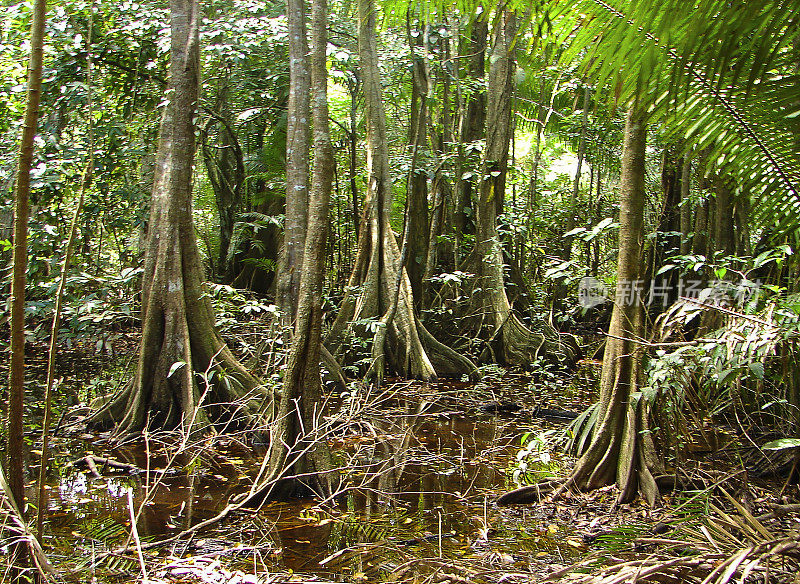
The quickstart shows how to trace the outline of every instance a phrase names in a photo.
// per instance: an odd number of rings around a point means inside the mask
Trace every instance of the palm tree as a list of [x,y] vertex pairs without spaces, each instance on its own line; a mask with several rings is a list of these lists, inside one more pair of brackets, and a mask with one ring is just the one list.
[[617,102],[626,103],[637,95],[648,112],[648,120],[661,122],[665,134],[681,139],[685,147],[701,150],[744,191],[761,200],[759,218],[790,228],[800,225],[800,167],[795,138],[800,132],[800,121],[796,100],[797,66],[800,61],[797,16],[800,4],[797,0],[750,3],[730,3],[723,0],[698,0],[693,6],[679,0],[637,2],[584,0],[566,5],[554,2],[550,18],[562,23],[559,42],[567,46],[561,61],[582,63],[582,71],[596,82],[599,91],[611,88]]
[[622,176],[618,300],[615,304],[603,366],[598,419],[590,446],[579,461],[568,484],[591,489],[616,482],[620,488],[619,502],[630,500],[639,491],[653,504],[658,494],[651,470],[657,469],[647,427],[645,405],[638,392],[642,375],[638,341],[643,335],[640,305],[620,301],[621,286],[631,286],[639,277],[637,248],[642,237],[644,121],[660,121],[667,132],[680,137],[688,147],[703,148],[728,177],[761,201],[761,215],[795,231],[800,225],[800,198],[797,185],[800,165],[795,149],[797,130],[795,75],[798,28],[795,23],[798,2],[731,3],[720,0],[701,0],[690,6],[676,0],[629,3],[621,0],[583,0],[573,3],[554,3],[550,18],[561,25],[564,61],[580,60],[585,74],[597,83],[598,91],[611,87],[616,100],[629,105]]

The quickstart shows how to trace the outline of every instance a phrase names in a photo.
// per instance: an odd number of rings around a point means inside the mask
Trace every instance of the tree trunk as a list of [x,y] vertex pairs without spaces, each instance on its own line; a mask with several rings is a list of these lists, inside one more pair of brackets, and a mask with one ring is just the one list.
[[691,250],[691,242],[690,233],[692,229],[692,209],[690,197],[691,171],[691,156],[688,151],[684,156],[683,161],[681,181],[681,201],[680,220],[681,242],[680,253],[687,256]]
[[[13,235],[13,271],[10,302],[11,308],[9,380],[7,419],[5,433],[6,468],[10,492],[9,497],[25,517],[23,411],[24,407],[25,295],[27,260],[27,233],[29,214],[30,176],[34,151],[34,140],[38,125],[43,59],[43,50],[46,4],[45,0],[35,0],[32,11],[30,45],[31,49],[28,70],[28,85],[25,114],[20,145],[17,173]],[[11,547],[11,564],[22,569],[27,559],[25,543],[21,542]],[[21,577],[21,572],[12,571],[11,576]]]
[[733,190],[723,178],[718,178],[715,185],[716,196],[716,200],[714,222],[714,234],[715,250],[721,252],[726,256],[734,254],[736,250],[734,228],[734,213]]
[[[533,234],[535,227],[535,214],[538,204],[538,181],[542,155],[542,149],[541,140],[544,128],[547,124],[553,105],[555,94],[554,88],[558,85],[558,79],[551,89],[546,83],[542,83],[538,101],[536,121],[536,135],[534,145],[534,155],[527,206],[528,219],[525,226],[529,232]],[[534,253],[528,253],[526,257],[521,259],[521,270],[524,274],[531,263],[536,262]]]
[[391,305],[396,281],[401,280],[395,315],[388,324],[387,339],[387,365],[400,375],[432,381],[438,375],[453,375],[470,374],[475,371],[474,365],[467,359],[435,341],[418,321],[414,313],[413,293],[406,273],[400,264],[400,249],[389,222],[392,195],[385,119],[378,62],[375,6],[373,0],[359,0],[359,47],[361,74],[365,100],[367,181],[364,216],[359,233],[359,245],[355,263],[346,294],[327,340],[333,354],[342,353],[348,332],[363,333],[354,329],[356,321],[372,318],[381,318]]
[[619,248],[616,297],[603,360],[598,418],[591,444],[577,463],[569,482],[589,491],[615,482],[620,490],[618,502],[628,502],[641,492],[652,506],[660,495],[651,471],[656,467],[653,442],[648,432],[646,406],[643,399],[633,399],[633,394],[641,389],[643,378],[641,347],[635,340],[644,339],[643,302],[635,291],[642,275],[642,249],[644,240],[645,168],[646,127],[644,114],[635,107],[629,111],[626,120],[620,186],[620,215]]
[[269,467],[272,478],[285,478],[274,485],[270,498],[285,498],[310,492],[322,496],[329,496],[334,488],[330,473],[333,466],[322,423],[322,387],[320,374],[322,314],[322,293],[329,208],[334,168],[334,161],[328,121],[326,55],[327,41],[327,0],[312,0],[311,84],[313,89],[314,166],[308,209],[308,224],[300,282],[297,317],[284,379],[284,386],[276,416],[270,431]]
[[735,215],[736,253],[739,257],[743,257],[752,255],[752,248],[750,240],[750,231],[749,227],[750,213],[750,202],[748,196],[740,196],[736,198],[734,215]]
[[[589,107],[591,90],[587,86],[584,90],[578,148],[576,170],[565,229],[565,234],[575,228],[577,224],[578,200],[579,196],[582,167],[585,156],[586,148],[586,132],[588,124],[588,111]],[[566,261],[571,258],[573,236],[564,237],[562,259]],[[590,192],[592,182],[590,180]]]
[[289,63],[290,80],[287,129],[286,170],[286,204],[283,247],[278,269],[276,303],[281,308],[286,323],[293,323],[297,309],[299,287],[306,233],[308,206],[310,123],[310,79],[305,8],[305,0],[287,0]]
[[[450,39],[441,37],[439,45],[441,58],[440,64],[442,73],[442,87],[439,111],[439,116],[441,120],[441,128],[438,134],[437,153],[439,161],[432,183],[433,198],[431,207],[430,226],[428,237],[427,256],[425,260],[424,279],[431,278],[442,263],[451,261],[446,250],[440,250],[439,237],[443,234],[453,232],[452,213],[448,212],[448,202],[452,202],[453,196],[450,178],[444,168],[452,147],[453,133],[451,109],[451,97],[450,86],[451,74],[448,70],[448,64],[452,62],[450,48]],[[428,293],[423,299],[423,305],[427,306],[430,299]]]
[[[598,165],[596,195],[594,209],[589,211],[594,213],[594,223],[599,222],[602,215],[604,197],[601,193],[602,179],[602,168]],[[590,271],[590,275],[597,277],[600,261],[600,238],[595,238],[592,246],[593,250]]]
[[[187,432],[209,420],[216,423],[245,420],[249,410],[263,406],[262,394],[248,395],[259,383],[236,359],[224,343],[215,328],[212,308],[203,286],[203,274],[192,218],[192,166],[195,150],[195,118],[199,86],[198,0],[170,0],[171,26],[170,76],[167,94],[169,98],[161,123],[145,258],[142,297],[142,338],[134,381],[93,415],[92,422],[103,425],[116,424],[117,435],[139,432],[146,427],[170,429],[180,428]],[[250,399],[247,405],[240,403],[245,397]]]
[[[474,187],[474,179],[465,177],[472,151],[466,153],[463,148],[484,137],[486,113],[486,93],[480,88],[485,75],[485,56],[488,33],[488,20],[477,17],[471,24],[472,28],[470,40],[465,52],[468,58],[467,78],[470,82],[466,103],[461,109],[461,116],[459,122],[458,159],[456,178],[454,220],[456,243],[456,251],[460,252],[460,245],[464,234],[473,232],[471,225],[474,220],[472,199]],[[456,257],[457,269],[460,258]]]
[[663,202],[653,248],[653,261],[648,263],[648,277],[646,281],[653,280],[653,296],[650,300],[650,308],[656,313],[660,312],[676,300],[678,293],[678,270],[670,270],[664,273],[656,275],[659,270],[666,262],[669,257],[679,253],[681,244],[680,235],[681,225],[680,204],[682,188],[681,182],[683,165],[681,159],[677,157],[675,150],[668,147],[664,151],[663,155],[661,179],[663,194]]
[[451,192],[451,188],[447,178],[442,172],[438,172],[433,182],[433,200],[427,254],[425,263],[424,278],[426,279],[432,277],[439,264],[438,245],[438,239],[444,230],[446,217],[445,208],[445,202],[450,196]]
[[216,111],[211,113],[212,118],[216,123],[217,146],[209,144],[207,136],[203,132],[202,153],[208,176],[213,189],[219,217],[220,236],[217,266],[217,272],[223,281],[229,282],[233,279],[232,262],[228,262],[237,210],[241,199],[241,190],[244,184],[245,177],[244,158],[238,140],[231,123],[230,107],[228,101],[229,81],[227,75],[221,79],[217,100]]
[[350,123],[348,135],[349,151],[349,171],[353,225],[356,243],[358,242],[360,225],[359,200],[357,184],[357,97],[359,92],[360,80],[356,72],[348,80],[348,90],[350,94],[350,98],[349,119]]
[[708,229],[709,203],[708,199],[704,199],[698,206],[695,214],[694,231],[692,242],[692,253],[702,255],[707,257],[708,253]]
[[543,320],[537,321],[532,328],[526,327],[512,311],[505,289],[503,269],[503,253],[497,230],[497,213],[496,198],[502,196],[505,185],[511,127],[511,88],[514,66],[511,51],[516,26],[513,13],[506,12],[498,19],[488,83],[488,104],[486,129],[487,141],[477,213],[476,240],[478,285],[481,289],[480,301],[492,327],[492,341],[490,345],[494,360],[511,365],[529,365],[539,357],[554,358],[559,361],[572,361],[577,355],[577,348],[572,337],[562,336]]
[[423,283],[429,236],[427,173],[418,163],[427,146],[429,77],[426,63],[427,55],[427,25],[423,24],[426,30],[417,36],[415,41],[408,23],[408,38],[412,55],[412,91],[409,139],[411,158],[407,201],[408,241],[408,258],[406,267],[414,299],[419,304],[423,297]]
[[[564,225],[564,234],[569,233],[577,226],[578,202],[582,167],[586,150],[586,142],[585,138],[588,122],[588,112],[590,100],[590,88],[584,87],[583,99],[576,168],[570,200],[568,205],[567,216]],[[552,301],[553,312],[560,313],[564,312],[564,301],[568,293],[567,285],[562,281],[558,281],[554,287]],[[572,255],[572,247],[574,236],[562,236],[562,248],[559,253],[562,260],[569,261]]]

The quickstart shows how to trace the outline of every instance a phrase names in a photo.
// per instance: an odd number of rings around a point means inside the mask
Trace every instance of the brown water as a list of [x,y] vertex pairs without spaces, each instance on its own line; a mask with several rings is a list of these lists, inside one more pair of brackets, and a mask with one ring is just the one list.
[[[266,504],[256,513],[237,513],[187,541],[165,546],[160,553],[174,557],[221,554],[228,562],[252,571],[253,564],[272,571],[285,570],[328,577],[358,574],[382,578],[412,558],[463,558],[494,553],[504,562],[524,571],[530,558],[574,556],[575,552],[534,509],[515,510],[499,509],[492,503],[498,493],[514,486],[509,477],[524,432],[563,427],[563,423],[533,419],[524,411],[512,416],[489,415],[464,407],[465,397],[475,403],[475,387],[460,384],[412,386],[360,414],[360,423],[331,442],[339,461],[348,464],[346,487],[334,504],[319,508],[313,500]],[[215,454],[193,462],[185,456],[178,457],[166,473],[160,471],[167,463],[167,453],[153,446],[131,445],[106,452],[97,441],[63,441],[63,452],[92,452],[136,465],[150,472],[94,478],[74,468],[62,468],[49,486],[48,540],[58,554],[88,563],[93,551],[124,543],[131,531],[128,491],[132,490],[134,509],[142,508],[136,526],[143,541],[160,539],[216,515],[235,494],[248,491],[262,458],[232,444],[216,443]],[[523,392],[524,385],[498,387],[478,387],[483,400],[512,398],[526,407],[534,396]],[[132,558],[112,561],[111,572],[136,573],[135,564]]]

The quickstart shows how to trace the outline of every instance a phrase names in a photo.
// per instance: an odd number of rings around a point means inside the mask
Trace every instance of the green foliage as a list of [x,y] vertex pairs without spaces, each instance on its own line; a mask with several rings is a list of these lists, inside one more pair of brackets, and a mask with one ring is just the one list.
[[765,450],[774,450],[776,451],[788,449],[794,449],[800,447],[800,438],[783,438],[781,439],[774,440],[762,445],[761,448]]
[[[263,242],[258,236],[259,232],[270,228],[283,228],[284,215],[271,216],[256,212],[248,212],[239,215],[239,220],[235,222],[228,253],[227,261],[232,263],[242,251],[253,248],[262,253],[266,252]],[[266,271],[274,271],[276,267],[275,262],[266,258],[247,258],[246,261],[256,264]]]
[[[77,343],[94,345],[94,350],[112,353],[115,338],[138,322],[138,299],[136,295],[140,286],[141,268],[125,268],[118,272],[92,274],[72,267],[66,281],[62,312],[62,323],[59,332],[59,340],[71,348]],[[54,228],[34,232],[30,241],[31,259],[28,272],[29,288],[25,311],[30,323],[29,328],[31,339],[49,339],[52,313],[62,266],[58,264],[52,247]],[[8,307],[3,303],[0,318],[7,318]]]
[[526,432],[521,438],[522,448],[517,452],[515,461],[511,468],[513,481],[519,485],[532,484],[547,479],[557,478],[561,473],[562,469],[560,464],[553,460],[551,450],[556,430],[549,430],[534,435],[530,432]]
[[[797,348],[796,340],[800,334],[800,313],[794,307],[793,296],[779,296],[768,299],[762,309],[731,316],[720,330],[706,334],[704,339],[670,350],[658,350],[647,366],[648,384],[646,390],[653,393],[657,406],[655,410],[661,429],[671,429],[670,440],[684,440],[690,425],[704,432],[705,422],[719,416],[742,416],[767,425],[774,432],[793,434],[800,406],[787,387],[793,387],[797,380],[797,367],[784,365],[794,361]],[[665,322],[676,319],[685,323],[702,317],[709,309],[678,303],[662,317]]]
[[794,96],[796,56],[789,50],[799,33],[792,20],[792,12],[779,3],[763,3],[756,7],[719,0],[709,0],[689,9],[679,0],[664,2],[586,2],[550,4],[549,20],[559,25],[554,34],[565,47],[560,57],[563,63],[582,63],[581,71],[595,82],[599,94],[604,87],[613,90],[614,100],[627,104],[636,100],[649,109],[650,119],[662,121],[667,132],[676,139],[704,150],[706,157],[744,188],[760,194],[759,218],[776,222],[781,229],[794,230],[799,224],[800,195],[795,184],[800,163],[793,142],[799,126]]
[[584,453],[591,443],[593,433],[596,425],[599,412],[598,404],[593,404],[586,409],[574,420],[569,425],[566,430],[567,444],[567,451],[579,456]]
[[241,320],[249,320],[264,315],[278,316],[279,312],[277,305],[267,304],[249,294],[245,291],[236,289],[228,285],[208,283],[207,285],[216,316],[216,326],[223,334],[232,331]]
[[565,233],[563,237],[568,237],[573,236],[583,241],[588,242],[594,241],[597,238],[609,231],[619,228],[619,222],[615,222],[612,218],[605,218],[591,228],[581,227],[576,228]]

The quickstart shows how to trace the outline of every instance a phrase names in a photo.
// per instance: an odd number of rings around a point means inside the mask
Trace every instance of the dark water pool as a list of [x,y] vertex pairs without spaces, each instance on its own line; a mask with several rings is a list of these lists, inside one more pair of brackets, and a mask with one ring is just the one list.
[[[345,488],[333,504],[321,506],[313,500],[266,504],[257,512],[237,512],[201,533],[151,552],[175,558],[197,555],[221,556],[234,565],[325,576],[385,578],[415,559],[494,557],[496,561],[524,571],[531,558],[575,556],[575,548],[564,543],[565,531],[536,516],[535,509],[502,510],[492,503],[498,494],[514,486],[510,478],[523,433],[563,426],[563,422],[549,422],[529,416],[536,395],[525,393],[526,384],[486,386],[411,384],[376,406],[359,411],[358,423],[330,441],[339,460],[347,464]],[[72,557],[76,568],[89,563],[93,553],[125,542],[131,532],[129,490],[138,515],[137,530],[143,542],[163,538],[216,515],[235,495],[248,490],[261,462],[261,456],[226,442],[215,443],[214,454],[194,459],[184,454],[170,461],[169,450],[135,444],[108,450],[100,440],[61,440],[55,444],[63,452],[90,452],[134,465],[149,472],[105,474],[95,479],[82,469],[60,466],[49,486],[47,541],[58,556]],[[493,399],[518,401],[524,409],[512,415],[484,414],[475,404]],[[137,571],[133,557],[111,561],[110,573]],[[342,408],[345,400],[338,400],[335,407]]]

